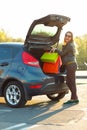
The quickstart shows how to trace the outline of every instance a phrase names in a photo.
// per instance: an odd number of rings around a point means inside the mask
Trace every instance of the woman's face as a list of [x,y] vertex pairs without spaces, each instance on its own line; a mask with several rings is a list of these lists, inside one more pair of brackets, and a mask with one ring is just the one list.
[[72,38],[72,34],[70,33],[66,33],[64,38],[64,42],[67,43],[71,42]]

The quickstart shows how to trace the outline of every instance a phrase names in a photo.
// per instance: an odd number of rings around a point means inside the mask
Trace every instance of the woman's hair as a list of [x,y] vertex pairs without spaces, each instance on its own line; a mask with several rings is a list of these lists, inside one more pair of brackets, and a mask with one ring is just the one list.
[[75,41],[73,39],[73,33],[71,31],[67,31],[65,34],[66,36],[68,32],[69,33],[71,34],[71,38],[70,42],[71,42]]

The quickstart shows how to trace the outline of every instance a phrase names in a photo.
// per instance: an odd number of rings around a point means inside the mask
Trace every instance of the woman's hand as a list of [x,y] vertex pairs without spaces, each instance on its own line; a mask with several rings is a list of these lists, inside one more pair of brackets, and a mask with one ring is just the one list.
[[54,52],[58,49],[53,47],[52,48],[50,51],[50,52]]

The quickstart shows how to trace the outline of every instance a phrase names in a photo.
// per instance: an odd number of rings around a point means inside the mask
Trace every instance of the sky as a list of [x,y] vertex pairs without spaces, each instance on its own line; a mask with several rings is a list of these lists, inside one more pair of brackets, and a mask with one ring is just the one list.
[[0,29],[4,29],[7,34],[11,36],[17,38],[15,37],[20,37],[24,39],[25,39],[26,35],[31,23],[34,21],[32,20],[38,19],[45,16],[49,14],[56,14],[63,15],[67,16],[71,18],[71,21],[65,25],[62,31],[62,33],[64,33],[69,30],[73,32],[74,34],[74,36],[80,36],[86,34],[87,34],[87,7],[86,0],[0,0]]

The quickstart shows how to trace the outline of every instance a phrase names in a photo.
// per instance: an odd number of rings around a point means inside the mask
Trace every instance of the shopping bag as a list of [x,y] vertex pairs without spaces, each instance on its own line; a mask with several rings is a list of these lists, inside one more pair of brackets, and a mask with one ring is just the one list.
[[40,57],[42,58],[40,58],[42,62],[48,62],[55,63],[56,62],[58,57],[58,53],[52,52],[46,52]]
[[54,63],[44,62],[43,65],[43,70],[45,73],[49,73],[56,74],[60,72],[60,68],[62,64],[62,61],[60,56],[58,56],[57,61]]

